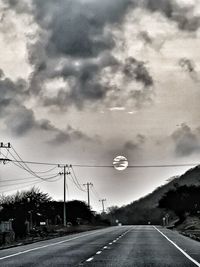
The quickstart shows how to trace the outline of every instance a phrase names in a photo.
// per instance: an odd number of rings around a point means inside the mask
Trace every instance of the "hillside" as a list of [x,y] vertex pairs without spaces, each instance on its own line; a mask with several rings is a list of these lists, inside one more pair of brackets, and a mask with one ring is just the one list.
[[124,224],[146,224],[149,222],[156,224],[162,224],[162,218],[165,214],[165,211],[158,208],[158,203],[161,198],[164,194],[170,190],[182,185],[200,185],[200,165],[199,165],[191,169],[190,169],[182,175],[173,179],[168,183],[158,188],[151,193],[144,197],[127,205],[117,209],[112,210],[109,215],[109,218],[114,224],[117,219]]

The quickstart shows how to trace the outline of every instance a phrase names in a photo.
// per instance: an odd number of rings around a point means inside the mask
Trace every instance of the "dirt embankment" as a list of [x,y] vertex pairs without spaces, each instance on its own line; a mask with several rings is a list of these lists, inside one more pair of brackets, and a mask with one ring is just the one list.
[[193,216],[193,217],[188,216],[183,223],[177,226],[176,229],[177,230],[182,234],[198,241],[200,241],[200,217]]

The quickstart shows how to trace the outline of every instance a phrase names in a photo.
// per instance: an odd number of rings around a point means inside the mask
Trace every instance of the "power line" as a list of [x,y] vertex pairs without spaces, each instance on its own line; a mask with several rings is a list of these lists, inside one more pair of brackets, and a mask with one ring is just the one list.
[[39,180],[31,180],[33,181],[29,181],[12,184],[6,185],[1,185],[0,187],[6,187],[18,185],[25,184],[32,182],[35,182]]
[[[3,178],[5,179],[0,179],[0,183],[3,182],[17,181],[21,181],[29,179],[36,178],[34,176],[31,176],[27,177],[13,179],[7,179]],[[58,176],[58,173],[54,173],[53,175],[52,173],[50,177],[50,174],[46,175],[43,176],[43,178],[47,179],[52,177],[52,175],[54,179],[54,176]]]
[[[45,178],[44,178],[38,175],[31,169],[29,167],[26,163],[24,165],[26,166],[24,167],[21,163],[22,162],[24,163],[24,161],[22,159],[13,147],[11,147],[14,151],[17,156],[19,157],[21,162],[19,163],[19,165],[12,161],[12,160],[10,161],[16,165],[16,166],[21,168],[29,173],[35,177],[45,181],[51,182],[55,182],[54,181],[50,181],[51,178],[56,178],[54,177],[58,176],[58,174],[48,178],[49,179]],[[10,151],[10,150],[8,151],[9,153],[14,159],[16,162],[16,158]]]
[[9,192],[20,189],[26,188],[26,187],[38,184],[45,182],[43,181],[39,181],[37,182],[31,183],[25,186],[21,187],[22,186],[15,188],[11,189],[2,191],[0,191],[1,194],[8,192]]
[[[182,167],[187,166],[185,167],[196,166],[200,164],[198,163],[187,163],[185,164],[165,164],[149,165],[130,165],[126,168],[155,168],[172,167]],[[113,165],[90,165],[84,164],[86,165],[82,164],[83,165],[77,164],[73,164],[74,167],[87,168],[114,168]]]
[[79,181],[76,175],[72,165],[70,167],[71,171],[72,169],[73,177],[70,171],[70,175],[72,178],[74,183],[77,187],[78,189],[84,192],[86,191],[84,190],[79,182]]
[[[16,163],[11,160],[12,164],[13,163],[18,167],[19,167],[33,175],[35,177],[40,179],[44,181],[50,182],[54,182],[60,179],[54,180],[50,180],[57,177],[58,175],[59,177],[59,173],[58,173],[47,178],[42,177],[37,175],[38,174],[33,174],[35,173],[31,171],[31,172],[25,168],[21,163],[20,166],[16,164]],[[15,155],[14,157],[13,155],[9,150],[9,152],[15,159]],[[4,155],[6,157],[3,153],[1,154]]]
[[20,160],[22,161],[26,168],[25,169],[33,175],[37,177],[38,178],[43,180],[43,178],[38,175],[25,163],[14,148],[12,145],[11,147]]
[[71,180],[78,190],[83,191],[81,192],[85,192],[85,190],[80,187],[76,182],[74,178],[70,172],[70,174]]
[[[72,166],[82,168],[114,168],[113,165],[105,165],[81,164],[72,164],[72,165],[56,163],[43,162],[33,161],[11,160],[12,162],[19,163],[23,163],[37,165],[55,166],[62,165]],[[126,168],[160,168],[167,167],[165,168],[176,167],[190,167],[199,165],[199,163],[185,163],[181,164],[164,164],[140,165],[130,165]]]
[[45,171],[35,171],[35,173],[47,173],[52,171],[56,169],[58,166],[56,166],[52,168]]
[[93,193],[96,197],[97,199],[101,199],[100,195],[99,195],[94,186],[94,184],[92,188],[91,188]]
[[12,160],[12,162],[19,163],[24,163],[36,165],[41,165],[52,166],[56,166],[57,167],[59,165],[63,165],[65,164],[55,163],[50,163],[44,162],[30,161],[15,160]]

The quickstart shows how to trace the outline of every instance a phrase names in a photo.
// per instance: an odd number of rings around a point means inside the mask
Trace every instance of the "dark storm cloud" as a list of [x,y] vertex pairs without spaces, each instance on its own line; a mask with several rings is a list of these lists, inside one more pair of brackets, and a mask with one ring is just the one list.
[[106,35],[103,31],[105,24],[110,23],[119,22],[130,2],[129,0],[93,1],[86,1],[88,0],[81,1],[61,0],[55,1],[51,0],[45,1],[35,0],[33,3],[35,19],[42,28],[50,31],[50,38],[46,47],[50,55],[68,55],[76,57],[93,57],[98,55],[103,50],[112,48],[114,45],[111,35]]
[[[41,38],[36,44],[29,46],[29,56],[30,62],[35,69],[31,76],[31,91],[34,93],[42,92],[42,88],[41,84],[47,79],[51,78],[55,79],[61,77],[70,85],[70,91],[66,91],[64,87],[60,89],[55,97],[43,96],[43,103],[47,106],[53,105],[62,108],[71,105],[75,105],[81,109],[87,101],[94,103],[102,100],[106,98],[106,94],[109,88],[101,84],[99,75],[102,69],[108,66],[112,66],[118,63],[109,51],[115,46],[115,42],[111,35],[104,30],[105,25],[111,23],[120,22],[130,2],[129,0],[93,1],[80,1],[60,0],[55,2],[51,0],[47,1],[37,1],[33,1],[34,15],[37,22],[44,31],[48,32],[49,36],[46,41]],[[57,65],[60,58],[65,59],[58,72]],[[78,67],[76,64],[78,60]]]
[[191,59],[185,58],[181,58],[178,63],[179,63],[179,66],[186,72],[187,72],[194,81],[198,81],[197,73],[195,69],[195,65],[193,61]]
[[65,130],[59,129],[53,125],[52,124],[50,121],[45,119],[46,120],[42,120],[38,121],[37,126],[40,129],[44,131],[51,132],[52,132],[54,136],[47,142],[54,145],[61,145],[67,142],[76,141],[87,141],[91,142],[93,141],[92,138],[89,137],[83,133],[79,130],[77,130],[68,125],[68,126]]
[[61,131],[57,131],[57,133],[53,139],[49,142],[55,145],[60,145],[67,142],[74,141],[91,141],[93,140],[86,135],[81,132],[81,131],[73,129],[72,127],[68,126],[66,130]]
[[20,79],[15,82],[14,82],[10,79],[6,77],[5,76],[2,70],[0,70],[0,113],[0,117],[2,117],[5,113],[11,104],[16,104],[21,101],[24,101],[28,95],[27,86],[25,81],[21,79]]
[[200,137],[198,133],[199,132],[194,131],[186,124],[182,124],[179,129],[176,130],[171,136],[175,144],[175,153],[179,156],[186,156],[198,151],[200,151]]
[[[101,71],[107,67],[117,68],[124,73],[127,79],[136,81],[143,84],[145,88],[153,85],[153,79],[146,68],[144,63],[135,59],[128,59],[123,69],[120,68],[123,63],[118,62],[112,54],[112,50],[115,46],[115,41],[110,32],[105,31],[105,26],[111,23],[118,23],[122,22],[128,6],[134,6],[134,1],[123,0],[99,1],[66,1],[61,0],[57,1],[37,1],[33,1],[35,19],[42,29],[48,32],[49,37],[42,42],[41,38],[37,43],[29,47],[29,55],[30,61],[35,70],[32,75],[31,82],[31,91],[37,93],[42,90],[41,84],[47,79],[54,79],[62,77],[66,81],[69,86],[70,90],[66,90],[66,88],[61,88],[57,91],[57,95],[53,97],[46,95],[42,95],[43,104],[46,106],[55,106],[59,108],[68,108],[71,104],[81,109],[87,104],[92,104],[101,103],[107,98],[107,94],[112,89],[106,84],[102,84],[101,79]],[[146,99],[146,93],[138,91],[133,91],[128,97],[133,99],[137,106],[141,106]],[[62,67],[57,67],[59,59],[63,59]]]
[[174,0],[144,0],[142,5],[147,9],[153,12],[160,12],[168,18],[176,22],[177,22],[179,29],[187,31],[196,31],[200,26],[200,18],[199,16],[195,16],[193,15],[194,5],[182,5]]
[[146,137],[144,135],[138,134],[135,138],[134,140],[128,141],[124,144],[124,148],[126,152],[127,150],[131,151],[135,151],[139,150],[144,143],[145,143],[146,139]]
[[153,79],[150,75],[148,71],[145,66],[145,64],[143,61],[139,61],[132,57],[130,57],[126,59],[125,64],[123,70],[123,72],[127,78],[136,80],[137,81],[142,83],[147,87],[152,86],[153,84]]
[[19,136],[23,136],[31,130],[42,130],[48,133],[53,133],[54,137],[53,138],[54,142],[60,143],[69,141],[84,140],[91,140],[91,139],[78,130],[74,129],[69,125],[66,130],[62,130],[52,125],[50,121],[46,120],[36,120],[34,113],[31,109],[26,107],[23,103],[27,100],[29,96],[29,92],[27,90],[27,86],[24,80],[20,79],[15,82],[11,81],[10,79],[5,77],[2,70],[0,70],[0,120],[4,120],[4,123],[7,129],[14,135]]
[[186,71],[190,73],[194,72],[195,70],[193,62],[189,59],[185,58],[181,58],[179,61],[179,65]]
[[[29,61],[32,66],[33,71],[30,77],[30,92],[40,97],[40,101],[46,106],[56,106],[59,108],[65,108],[70,105],[74,105],[79,108],[83,108],[85,104],[94,104],[105,100],[110,89],[107,85],[101,83],[100,78],[101,72],[104,68],[119,64],[112,55],[116,40],[110,31],[106,30],[106,26],[111,25],[121,25],[128,9],[139,7],[146,9],[152,12],[160,12],[169,19],[177,22],[179,28],[183,30],[194,31],[198,29],[199,25],[199,17],[192,16],[192,6],[182,6],[174,0],[145,0],[141,1],[131,0],[104,0],[100,1],[96,0],[42,0],[28,0],[20,1],[10,0],[6,3],[19,12],[23,11],[28,12],[32,10],[32,14],[40,29],[37,42],[28,45],[29,53]],[[127,58],[125,65],[121,70],[129,80],[135,80],[147,87],[152,87],[154,83],[152,78],[144,63],[133,58]],[[46,81],[53,78],[56,79],[62,78],[68,83],[70,90],[63,88],[56,88],[58,93],[55,97],[51,97],[43,93],[43,86]],[[145,91],[135,90],[128,97],[132,99],[137,104],[135,106],[139,107],[146,101],[147,95]],[[152,39],[147,32],[142,32],[140,37],[145,43],[152,44]],[[32,9],[30,7],[27,3],[32,3]],[[79,66],[75,65],[78,60]],[[102,63],[103,56],[105,62]],[[100,59],[95,62],[94,59]],[[108,58],[103,55],[107,54]]]
[[97,59],[85,59],[77,62],[69,61],[65,64],[61,70],[54,72],[51,76],[51,78],[61,77],[69,83],[71,90],[66,92],[63,88],[58,91],[57,96],[52,98],[48,96],[44,98],[44,105],[48,106],[49,105],[53,105],[61,107],[67,107],[68,105],[75,104],[78,108],[82,108],[85,101],[97,101],[105,98],[106,94],[109,89],[101,84],[99,81],[99,71],[107,66],[111,66],[118,65],[117,61],[110,53],[106,52],[101,54]]
[[6,6],[5,9],[11,9],[9,8],[16,9],[14,10],[18,13],[31,13],[31,9],[30,5],[31,1],[29,0],[19,0],[21,1],[15,0],[3,0],[3,2],[4,2]]
[[142,39],[140,40],[143,40],[145,44],[152,45],[153,43],[153,39],[152,39],[147,31],[141,31],[138,36],[140,38]]
[[[30,91],[36,95],[40,95],[40,99],[45,106],[56,106],[63,109],[72,104],[82,109],[86,102],[94,104],[106,99],[107,94],[110,89],[107,85],[100,82],[101,78],[101,72],[104,68],[120,65],[111,53],[112,50],[115,46],[115,41],[111,33],[105,30],[105,26],[112,23],[122,23],[125,14],[128,7],[138,5],[134,1],[126,0],[95,1],[85,0],[80,1],[62,0],[55,1],[51,0],[42,1],[34,0],[32,3],[32,9],[35,20],[42,30],[36,43],[29,45],[29,60],[34,70],[30,77]],[[153,80],[146,68],[143,62],[132,59],[127,59],[123,70],[127,79],[136,81],[142,83],[145,87],[149,87],[153,85]],[[49,79],[62,78],[68,83],[70,90],[63,88],[57,90],[58,94],[54,97],[43,94],[43,84]],[[135,106],[140,106],[145,97],[142,92],[136,91],[130,94],[129,97],[135,99],[133,100],[140,103]],[[8,1],[12,7],[17,8],[17,1]],[[62,60],[62,65],[58,64]]]
[[165,43],[165,39],[162,38],[158,39],[157,40],[152,37],[149,33],[150,32],[145,31],[141,31],[140,33],[139,31],[138,37],[143,43],[143,44],[148,46],[159,52],[162,48]]

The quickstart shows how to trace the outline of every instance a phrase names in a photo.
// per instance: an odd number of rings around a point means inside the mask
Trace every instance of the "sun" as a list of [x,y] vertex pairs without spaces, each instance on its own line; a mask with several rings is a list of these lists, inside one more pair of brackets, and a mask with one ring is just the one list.
[[122,156],[118,156],[116,157],[115,157],[113,161],[113,165],[115,169],[120,171],[125,170],[128,166],[128,161],[126,157]]

